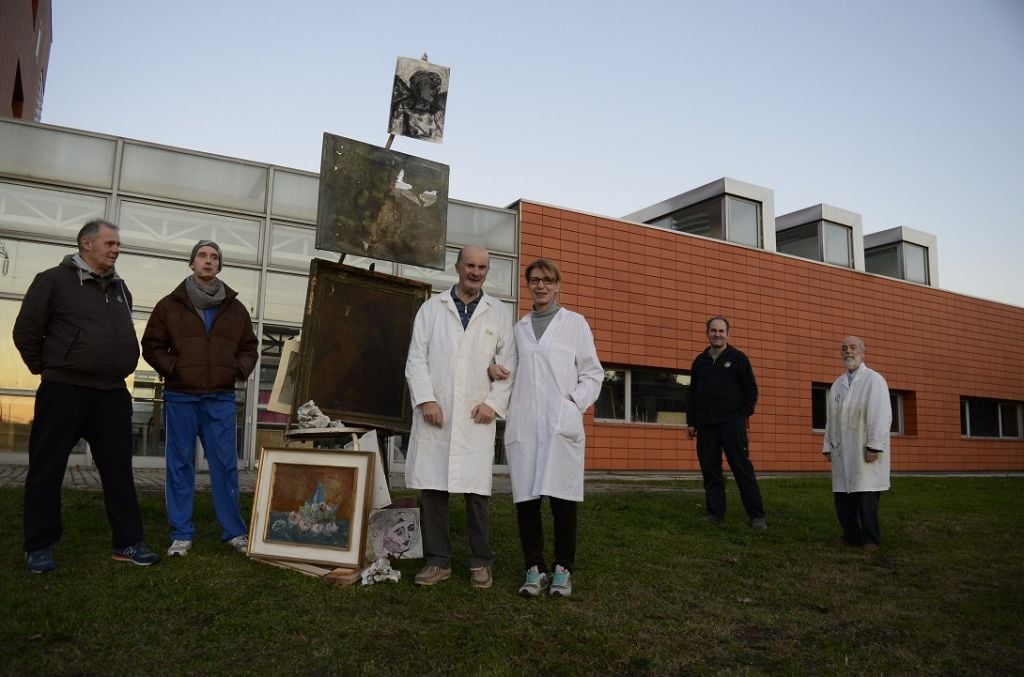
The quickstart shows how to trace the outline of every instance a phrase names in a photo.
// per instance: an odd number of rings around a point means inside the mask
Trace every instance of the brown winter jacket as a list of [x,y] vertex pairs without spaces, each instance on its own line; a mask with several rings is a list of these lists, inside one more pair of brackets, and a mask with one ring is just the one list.
[[40,374],[43,380],[107,390],[125,388],[125,378],[136,370],[139,354],[139,345],[131,314],[132,297],[123,281],[115,272],[102,279],[80,270],[73,261],[73,255],[67,255],[59,265],[38,274],[27,291],[13,329],[13,341],[32,374]]
[[253,370],[258,357],[258,341],[253,331],[249,313],[237,298],[237,293],[225,284],[225,299],[218,307],[211,331],[208,336],[202,317],[189,299],[184,280],[172,293],[159,301],[150,317],[142,339],[142,356],[165,380],[165,389],[195,393],[218,392],[234,392],[236,380],[245,380]]

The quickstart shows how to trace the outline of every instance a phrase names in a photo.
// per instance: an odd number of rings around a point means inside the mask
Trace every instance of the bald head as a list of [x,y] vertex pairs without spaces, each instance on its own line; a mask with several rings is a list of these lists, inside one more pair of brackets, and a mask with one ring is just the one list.
[[459,277],[456,292],[466,304],[479,296],[481,292],[489,270],[489,253],[483,248],[476,245],[467,245],[460,251],[455,264],[455,269]]

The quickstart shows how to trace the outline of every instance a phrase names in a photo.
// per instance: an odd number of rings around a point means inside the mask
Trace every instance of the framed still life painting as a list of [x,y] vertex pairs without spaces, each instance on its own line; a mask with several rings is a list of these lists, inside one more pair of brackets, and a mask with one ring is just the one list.
[[249,554],[255,557],[278,559],[357,569],[363,566],[375,455],[371,452],[332,450],[298,450],[263,448],[255,491]]
[[[407,432],[411,426],[412,409],[404,372],[416,312],[431,294],[429,284],[315,259],[311,263],[303,324],[298,373],[295,386],[294,403],[299,404],[312,400],[325,415],[349,425],[362,425],[394,432]],[[293,413],[293,425],[298,421]]]

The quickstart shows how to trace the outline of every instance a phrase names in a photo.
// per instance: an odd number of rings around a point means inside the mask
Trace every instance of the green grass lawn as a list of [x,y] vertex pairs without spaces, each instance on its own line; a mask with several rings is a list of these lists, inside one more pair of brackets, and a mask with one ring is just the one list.
[[[523,577],[511,497],[496,495],[492,505],[492,542],[498,554],[494,589],[471,590],[465,565],[464,514],[460,500],[453,500],[454,577],[432,588],[416,589],[411,580],[423,561],[399,562],[403,581],[364,588],[327,586],[317,579],[247,560],[220,543],[209,494],[197,495],[197,540],[192,553],[145,569],[111,561],[101,493],[64,491],[65,538],[56,546],[57,572],[31,576],[24,568],[21,550],[21,489],[0,489],[0,672],[7,674],[449,674],[591,674],[656,675],[681,673],[1020,674],[1024,669],[1024,478],[898,478],[882,500],[883,548],[874,555],[832,544],[838,534],[827,477],[761,480],[771,531],[757,534],[748,528],[733,484],[729,488],[730,513],[724,525],[701,525],[703,495],[697,482],[663,482],[590,493],[580,511],[580,540],[573,598],[524,600],[515,595]],[[162,493],[141,495],[149,545],[162,554],[167,545]],[[253,496],[243,495],[247,511]]]

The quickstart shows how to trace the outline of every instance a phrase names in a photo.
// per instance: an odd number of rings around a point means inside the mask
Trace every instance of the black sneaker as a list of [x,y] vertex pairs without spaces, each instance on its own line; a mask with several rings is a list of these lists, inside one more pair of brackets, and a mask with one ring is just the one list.
[[136,544],[122,549],[113,549],[112,558],[117,561],[128,562],[140,566],[148,566],[159,561],[159,557],[147,549],[143,543],[140,542]]

